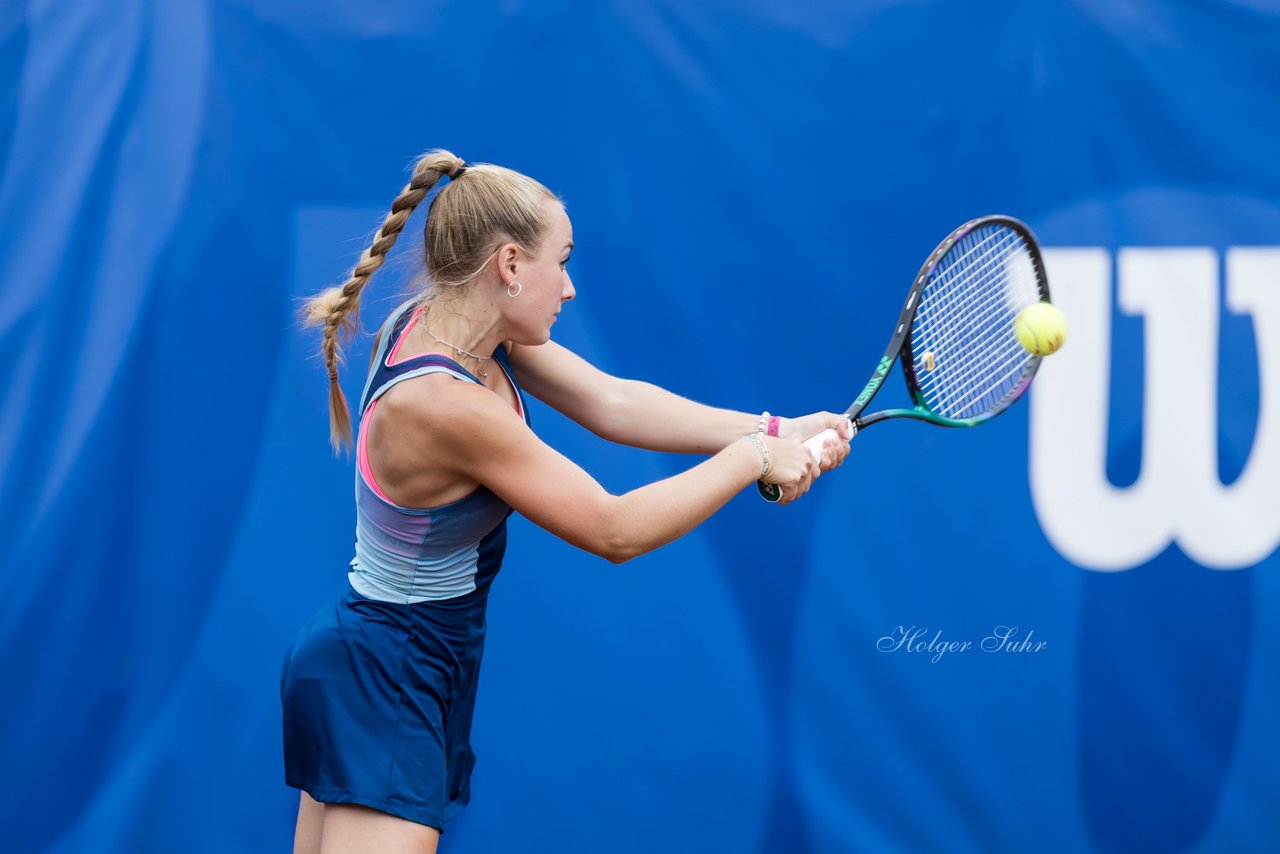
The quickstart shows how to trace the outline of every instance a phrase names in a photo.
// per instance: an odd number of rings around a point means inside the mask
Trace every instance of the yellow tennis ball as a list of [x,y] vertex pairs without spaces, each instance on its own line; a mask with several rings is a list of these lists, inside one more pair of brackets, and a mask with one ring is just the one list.
[[1016,337],[1025,350],[1037,356],[1048,356],[1059,350],[1065,341],[1067,332],[1067,322],[1065,316],[1054,306],[1047,302],[1040,302],[1022,309],[1015,319],[1014,326]]

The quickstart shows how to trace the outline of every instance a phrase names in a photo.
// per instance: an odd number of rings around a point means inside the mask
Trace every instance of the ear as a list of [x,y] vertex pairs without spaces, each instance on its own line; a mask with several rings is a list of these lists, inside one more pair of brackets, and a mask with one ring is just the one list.
[[518,278],[518,265],[524,254],[516,243],[506,243],[499,247],[497,254],[497,268],[502,281],[506,286]]

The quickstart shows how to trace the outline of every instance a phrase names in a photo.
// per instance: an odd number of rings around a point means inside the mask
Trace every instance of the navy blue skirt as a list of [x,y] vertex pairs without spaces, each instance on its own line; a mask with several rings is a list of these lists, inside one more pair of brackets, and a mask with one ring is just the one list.
[[286,782],[323,803],[346,803],[363,805],[440,830],[470,801],[469,782],[475,759],[469,739],[484,638],[487,585],[471,594],[439,602],[397,604],[366,599],[350,588],[335,604],[316,615],[300,633],[285,661],[281,681]]

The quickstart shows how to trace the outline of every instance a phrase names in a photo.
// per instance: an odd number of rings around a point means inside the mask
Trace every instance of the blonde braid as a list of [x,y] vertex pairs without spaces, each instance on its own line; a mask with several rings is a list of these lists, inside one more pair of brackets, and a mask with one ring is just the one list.
[[352,428],[350,411],[339,381],[338,367],[343,360],[341,345],[351,337],[357,327],[360,295],[374,273],[380,268],[412,213],[442,176],[460,174],[464,166],[463,161],[447,151],[435,150],[424,155],[417,161],[411,178],[394,201],[390,211],[348,278],[341,286],[329,288],[307,301],[303,310],[305,326],[323,326],[321,349],[329,377],[330,438],[335,453],[351,444]]

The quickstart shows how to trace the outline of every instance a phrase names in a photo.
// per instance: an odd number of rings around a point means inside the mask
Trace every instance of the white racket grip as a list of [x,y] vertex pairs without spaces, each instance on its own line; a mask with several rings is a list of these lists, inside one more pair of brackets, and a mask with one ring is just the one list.
[[[802,442],[808,449],[815,463],[820,463],[823,447],[827,439],[841,439],[838,431],[832,428],[828,428]],[[758,491],[765,500],[775,504],[781,499],[781,488],[773,484],[757,481]],[[857,435],[857,425],[851,425],[852,435]]]
[[820,463],[822,455],[823,447],[827,439],[840,439],[839,432],[832,428],[828,428],[804,441],[804,445],[809,449],[815,463]]

